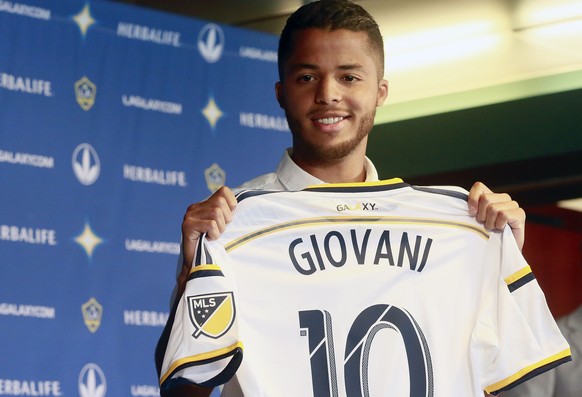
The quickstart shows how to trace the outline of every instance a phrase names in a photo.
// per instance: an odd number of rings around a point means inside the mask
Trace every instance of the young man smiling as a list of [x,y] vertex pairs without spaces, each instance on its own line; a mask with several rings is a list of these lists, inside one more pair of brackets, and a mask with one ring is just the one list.
[[[291,15],[280,37],[278,59],[280,81],[276,85],[276,98],[285,112],[293,138],[293,147],[285,152],[276,172],[260,176],[244,184],[241,188],[280,190],[300,190],[312,185],[324,183],[368,182],[379,180],[372,162],[365,156],[368,137],[373,125],[376,108],[383,104],[388,94],[388,82],[384,78],[384,61],[383,42],[377,24],[369,14],[359,6],[344,0],[324,0],[307,4]],[[178,277],[176,293],[178,297],[183,293],[200,236],[204,233],[209,240],[218,238],[232,218],[236,203],[233,192],[227,187],[222,187],[206,200],[188,207],[182,225],[182,269]],[[525,212],[506,194],[494,194],[482,183],[476,182],[471,189],[468,200],[469,212],[490,229],[502,229],[509,223],[520,249],[524,242]],[[189,396],[209,396],[212,389],[187,384],[162,391],[162,396],[172,397]],[[158,371],[160,366],[170,327],[166,327],[156,354]]]
[[388,94],[388,82],[382,77],[383,69],[379,56],[372,56],[379,50],[373,49],[366,32],[355,32],[343,29],[333,30],[311,28],[298,31],[291,37],[293,52],[285,56],[281,70],[281,81],[276,84],[277,99],[284,110],[293,136],[292,160],[303,170],[328,183],[343,182],[357,182],[365,180],[364,167],[368,135],[373,126],[376,108],[383,104]]

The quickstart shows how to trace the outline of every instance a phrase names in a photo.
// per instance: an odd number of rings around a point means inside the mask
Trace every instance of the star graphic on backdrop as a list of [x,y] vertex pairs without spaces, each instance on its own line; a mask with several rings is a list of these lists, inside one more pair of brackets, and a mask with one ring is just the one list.
[[74,240],[80,245],[81,245],[86,252],[87,255],[90,259],[94,250],[99,244],[103,243],[103,239],[102,239],[93,232],[89,224],[86,222],[84,228],[81,234],[77,236]]
[[214,129],[218,120],[223,116],[223,112],[219,109],[216,103],[213,98],[210,98],[206,106],[202,111],[203,114],[206,118],[213,129]]
[[96,22],[91,15],[88,2],[78,14],[73,17],[73,19],[77,24],[83,36],[85,36],[87,31],[91,25],[95,24]]

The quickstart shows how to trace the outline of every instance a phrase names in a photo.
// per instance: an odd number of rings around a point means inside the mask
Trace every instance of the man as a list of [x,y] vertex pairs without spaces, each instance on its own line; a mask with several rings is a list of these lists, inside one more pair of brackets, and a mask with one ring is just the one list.
[[[310,185],[326,183],[374,181],[379,178],[373,165],[365,155],[368,135],[373,126],[376,107],[383,105],[388,93],[388,82],[383,79],[384,69],[383,41],[377,25],[371,16],[359,6],[343,0],[313,2],[300,8],[289,18],[280,38],[278,60],[280,81],[276,85],[276,98],[285,112],[293,137],[293,147],[285,153],[276,172],[261,176],[243,185],[244,188],[284,190],[300,190]],[[231,190],[224,186],[205,201],[191,205],[187,210],[182,225],[183,266],[178,278],[176,293],[179,297],[183,292],[200,236],[205,233],[208,239],[218,238],[232,218],[236,200]],[[469,212],[490,229],[501,229],[509,223],[520,248],[524,245],[525,212],[507,194],[493,194],[483,183],[475,183],[469,194]],[[208,396],[212,390],[185,385],[174,389],[166,396]],[[158,354],[167,342],[167,334],[160,339]],[[157,353],[158,369],[161,358]]]

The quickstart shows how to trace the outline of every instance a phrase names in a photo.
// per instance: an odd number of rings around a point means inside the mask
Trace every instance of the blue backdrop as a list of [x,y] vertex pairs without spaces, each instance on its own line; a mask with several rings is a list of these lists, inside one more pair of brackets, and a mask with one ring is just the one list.
[[0,1],[0,395],[102,397],[106,396],[159,396],[153,358],[155,344],[167,318],[179,249],[181,219],[187,206],[208,196],[219,185],[235,186],[259,174],[273,171],[290,138],[286,121],[275,99],[277,37],[104,1],[50,0]]

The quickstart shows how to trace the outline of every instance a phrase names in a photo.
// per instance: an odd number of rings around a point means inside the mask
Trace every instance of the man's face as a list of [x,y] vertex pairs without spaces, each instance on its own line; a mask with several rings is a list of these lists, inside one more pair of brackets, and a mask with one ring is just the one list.
[[369,49],[367,34],[363,32],[354,32],[342,29],[333,31],[318,29],[307,29],[294,33],[294,50],[284,66],[284,80],[276,85],[277,98],[281,106],[285,111],[290,128],[293,134],[293,156],[309,162],[331,162],[339,160],[353,153],[364,155],[368,132],[372,129],[376,107],[382,104],[387,97],[388,85],[386,80],[378,80],[378,67]]

